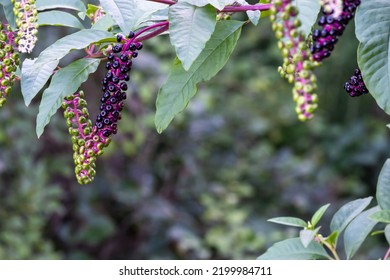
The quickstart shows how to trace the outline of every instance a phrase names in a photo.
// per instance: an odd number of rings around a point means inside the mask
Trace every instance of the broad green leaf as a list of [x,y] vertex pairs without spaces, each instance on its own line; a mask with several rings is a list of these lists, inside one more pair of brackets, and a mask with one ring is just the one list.
[[225,6],[235,1],[232,0],[183,0],[186,2],[199,7],[202,7],[208,4],[209,4],[220,10],[222,10]]
[[133,30],[141,23],[148,19],[152,14],[158,10],[166,8],[165,4],[147,1],[131,0],[99,0],[103,8],[112,18],[119,26],[124,33],[127,34],[132,30]]
[[390,31],[389,27],[390,23],[390,1],[386,0],[371,0],[369,1],[363,1],[357,11],[355,20],[356,24],[356,36],[360,43],[358,50],[358,64],[361,70],[363,78],[368,89],[371,94],[375,99],[379,106],[388,114],[390,114],[390,96],[389,92],[390,86]]
[[42,52],[37,59],[31,61],[26,59],[23,63],[22,69],[21,86],[22,92],[26,106],[28,106],[31,101],[47,82],[58,64],[60,59],[67,55],[71,50],[78,49],[82,49],[97,41],[112,37],[112,34],[108,32],[99,30],[82,30],[62,38],[57,41]]
[[271,247],[263,254],[256,259],[260,260],[302,260],[325,259],[331,259],[324,248],[317,242],[312,242],[305,248],[299,238],[294,238],[290,239],[287,239],[283,241],[276,243]]
[[205,47],[206,43],[210,38],[215,29],[216,21],[216,13],[215,9],[209,6],[203,7],[197,7],[184,2],[180,2],[170,7],[169,12],[169,18],[170,24],[169,28],[170,34],[170,38],[172,45],[176,48],[176,53],[182,64],[183,68],[187,71]]
[[390,210],[390,159],[387,159],[379,175],[378,180],[376,194],[376,198],[378,202],[378,203],[382,210]]
[[43,92],[42,99],[39,108],[39,112],[37,118],[36,131],[38,138],[42,135],[45,126],[49,123],[50,119],[61,105],[65,97],[71,95],[77,91],[82,83],[86,81],[89,75],[97,70],[100,60],[89,58],[87,59],[80,59],[59,70],[54,74],[49,87]]
[[370,219],[369,217],[376,212],[380,210],[379,206],[376,206],[359,214],[350,224],[346,227],[344,235],[344,246],[347,258],[347,259],[351,259],[360,247],[366,238],[370,233],[374,227],[378,223]]
[[320,10],[321,4],[320,6],[320,1],[314,0],[294,0],[292,5],[296,5],[299,11],[298,17],[301,21],[302,25],[299,29],[304,33],[306,37],[311,33],[311,30],[317,19],[318,14]]
[[390,224],[390,210],[381,210],[369,216],[371,219],[377,222],[386,223]]
[[341,233],[351,221],[365,209],[370,203],[372,199],[372,197],[366,197],[368,198],[358,199],[350,202],[341,207],[334,215],[332,219],[330,224],[330,228],[331,232],[336,232]]
[[303,228],[307,226],[307,223],[303,220],[299,218],[293,217],[278,217],[276,218],[269,219],[266,221],[270,222],[284,225],[297,227],[301,227]]
[[92,25],[91,29],[102,30],[106,31],[107,30],[114,25],[115,25],[115,23],[111,17],[110,15],[105,15],[102,17]]
[[49,25],[58,26],[66,26],[80,29],[84,29],[84,27],[78,19],[74,16],[72,14],[60,11],[47,11],[49,12],[44,12],[38,13],[38,22],[39,26]]
[[319,229],[320,228],[318,228],[314,230],[310,230],[304,229],[300,231],[299,236],[301,242],[304,247],[307,248],[309,244],[313,241]]
[[36,0],[36,6],[38,10],[39,11],[62,8],[74,10],[84,12],[86,11],[86,8],[83,2],[84,1],[76,0]]
[[386,226],[384,231],[386,239],[389,245],[390,245],[390,224]]
[[330,205],[331,204],[326,204],[316,211],[311,220],[311,223],[313,227],[315,227],[322,217],[323,215]]
[[8,0],[0,0],[0,4],[3,5],[4,14],[12,30],[14,30],[17,28],[16,25],[16,18],[13,11],[13,4]]
[[239,38],[243,22],[235,21],[225,21],[217,23],[215,31],[207,43],[205,48],[187,72],[184,70],[182,65],[178,59],[176,59],[167,80],[160,90],[156,103],[157,110],[155,120],[157,130],[160,134],[166,128],[176,115],[185,109],[191,99],[195,94],[197,90],[197,83],[209,80],[219,72],[225,64],[233,51]]

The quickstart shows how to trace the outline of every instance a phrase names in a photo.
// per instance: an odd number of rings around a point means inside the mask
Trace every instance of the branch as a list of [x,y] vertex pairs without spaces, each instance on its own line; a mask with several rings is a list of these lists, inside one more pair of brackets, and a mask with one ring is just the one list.
[[389,248],[384,257],[384,260],[387,260],[390,256],[390,248]]

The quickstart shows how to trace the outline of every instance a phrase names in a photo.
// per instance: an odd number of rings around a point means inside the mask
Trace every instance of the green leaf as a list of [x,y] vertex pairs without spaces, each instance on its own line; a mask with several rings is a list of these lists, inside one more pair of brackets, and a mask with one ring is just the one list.
[[157,110],[155,120],[157,130],[160,134],[164,130],[178,113],[185,109],[191,99],[195,94],[197,90],[197,83],[209,80],[219,72],[225,64],[233,51],[239,38],[243,22],[235,21],[224,21],[217,23],[215,31],[207,43],[205,48],[187,72],[184,70],[180,61],[176,59],[167,80],[160,90],[156,103]]
[[169,29],[170,33],[170,38],[172,45],[176,48],[176,53],[182,64],[183,68],[187,71],[205,47],[206,43],[210,38],[216,26],[216,13],[215,9],[209,6],[203,7],[202,8],[191,5],[185,2],[180,2],[170,7],[169,12],[169,17],[170,25]]
[[213,6],[219,10],[222,10],[226,5],[230,4],[235,1],[229,0],[183,0],[186,2],[199,7],[202,7],[208,4],[212,5]]
[[374,227],[378,223],[370,219],[369,217],[376,212],[380,210],[379,206],[376,206],[359,214],[347,227],[344,234],[344,246],[347,258],[347,259],[351,259],[360,247],[366,238],[370,233]]
[[261,260],[301,260],[324,259],[331,259],[324,248],[317,242],[312,242],[305,248],[299,238],[292,238],[276,243],[271,247],[263,254],[256,259]]
[[377,222],[386,223],[390,224],[390,210],[381,210],[369,216],[369,218]]
[[313,227],[315,227],[322,217],[330,205],[331,204],[326,204],[316,211],[311,220],[311,223]]
[[304,229],[300,231],[299,236],[301,242],[304,247],[307,248],[308,246],[314,239],[319,230],[319,228],[318,228],[314,230],[310,230]]
[[30,60],[26,59],[23,63],[22,70],[21,84],[22,94],[23,94],[26,106],[28,106],[31,101],[47,82],[58,64],[60,59],[67,55],[71,50],[78,49],[82,49],[97,41],[112,37],[111,33],[99,30],[82,30],[62,38],[57,41],[42,52],[36,60]]
[[111,17],[110,15],[105,15],[102,17],[92,25],[91,29],[102,30],[106,31],[107,30],[114,25],[115,25],[115,23]]
[[379,175],[378,180],[376,194],[376,198],[378,202],[378,203],[382,210],[390,210],[390,159],[387,159]]
[[82,12],[86,12],[86,8],[83,2],[84,1],[76,0],[36,0],[36,6],[38,10],[39,11],[62,8],[74,10]]
[[386,239],[389,245],[390,245],[390,224],[386,226],[384,231]]
[[350,202],[341,207],[334,215],[331,221],[330,226],[330,230],[333,232],[337,231],[337,232],[341,233],[351,221],[365,209],[370,203],[372,199],[372,197],[366,197],[368,198],[358,199]]
[[147,19],[155,12],[158,10],[166,8],[166,4],[157,3],[148,1],[130,0],[99,0],[103,8],[112,18],[118,25],[125,34],[128,34],[131,30],[135,30],[136,27]]
[[298,28],[305,34],[306,38],[311,32],[311,30],[317,19],[318,14],[320,10],[321,4],[320,6],[320,1],[314,0],[316,1],[310,0],[294,0],[292,5],[296,5],[299,11],[298,17],[301,21],[302,25]]
[[249,19],[252,23],[253,25],[257,26],[261,17],[261,12],[259,11],[248,11],[246,12]]
[[16,23],[16,18],[13,11],[13,4],[8,0],[0,0],[0,4],[3,5],[4,14],[12,30],[14,30],[17,28]]
[[266,221],[270,222],[284,225],[298,227],[303,227],[301,228],[307,227],[307,223],[303,220],[299,218],[293,217],[278,217],[276,218],[269,219]]
[[328,242],[335,247],[336,247],[337,241],[339,236],[339,232],[337,231],[335,231],[331,233],[326,239],[327,243]]
[[84,27],[81,23],[76,17],[71,14],[65,12],[59,11],[47,11],[49,12],[44,12],[38,13],[38,22],[39,26],[49,25],[60,26],[66,26],[80,29],[84,29]]
[[45,126],[49,123],[50,119],[61,105],[65,97],[71,95],[77,91],[82,83],[86,81],[89,75],[97,70],[97,69],[101,60],[89,58],[87,59],[81,59],[77,60],[56,72],[53,77],[49,86],[43,93],[41,102],[39,108],[39,112],[37,118],[36,131],[38,138],[42,135]]
[[390,31],[389,27],[390,21],[390,1],[386,0],[371,0],[362,2],[356,14],[356,36],[360,43],[358,50],[358,63],[361,70],[364,81],[369,91],[381,108],[388,114],[390,114],[390,96],[388,90],[390,87]]

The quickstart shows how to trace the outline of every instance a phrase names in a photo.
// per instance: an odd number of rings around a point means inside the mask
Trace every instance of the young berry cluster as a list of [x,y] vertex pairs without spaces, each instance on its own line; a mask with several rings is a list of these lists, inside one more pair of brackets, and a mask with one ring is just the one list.
[[4,24],[0,23],[0,109],[6,101],[7,96],[10,94],[14,81],[16,77],[15,73],[18,65],[20,64],[19,54],[14,52],[14,47],[13,49],[14,41],[14,34],[11,30],[9,26]]
[[88,184],[93,180],[96,173],[95,169],[96,167],[96,157],[103,153],[103,148],[108,146],[110,142],[110,138],[99,137],[96,127],[92,127],[92,123],[90,119],[87,107],[87,103],[84,98],[84,93],[80,91],[73,95],[66,97],[62,105],[65,110],[64,113],[71,137],[72,137],[73,149],[74,152],[73,157],[75,164],[75,172],[77,180],[81,184]]
[[360,4],[362,0],[343,0],[343,7],[342,11],[338,17],[335,17],[334,10],[330,10],[328,7],[323,7],[322,11],[323,15],[318,19],[318,24],[321,28],[313,30],[312,35],[313,42],[310,48],[312,54],[315,61],[320,62],[331,55],[335,45],[338,41],[339,38],[343,33],[346,27],[350,20],[354,17],[356,9]]
[[15,5],[13,10],[16,17],[16,23],[18,27],[16,42],[18,44],[18,48],[19,52],[24,53],[31,53],[34,47],[37,40],[38,26],[37,22],[38,20],[38,14],[37,9],[35,4],[35,0],[22,0],[18,1],[12,0],[10,1]]
[[108,57],[108,61],[106,65],[107,72],[102,82],[103,86],[102,87],[103,94],[101,100],[100,112],[96,119],[96,123],[95,125],[100,135],[106,138],[113,134],[117,134],[117,123],[121,116],[120,112],[122,111],[126,97],[126,93],[128,86],[126,82],[130,80],[129,72],[130,72],[132,65],[132,58],[138,57],[138,50],[142,49],[142,43],[138,42],[135,42],[135,36],[134,32],[130,32],[129,36],[126,37],[120,34],[117,35],[118,44],[115,44],[109,52]]
[[365,94],[369,93],[368,89],[367,89],[362,77],[361,72],[359,68],[355,69],[354,74],[349,80],[350,81],[345,83],[344,88],[348,94],[352,97],[356,97]]
[[278,40],[279,38],[278,46],[281,51],[284,58],[283,66],[279,67],[279,71],[283,77],[287,79],[290,83],[294,83],[293,96],[296,103],[296,111],[300,120],[303,121],[313,118],[313,113],[317,107],[316,82],[316,77],[312,70],[315,64],[311,59],[311,54],[306,44],[305,38],[301,31],[298,29],[301,25],[301,21],[297,18],[298,12],[297,8],[292,4],[293,0],[272,0],[273,8],[271,8],[271,16],[272,26]]

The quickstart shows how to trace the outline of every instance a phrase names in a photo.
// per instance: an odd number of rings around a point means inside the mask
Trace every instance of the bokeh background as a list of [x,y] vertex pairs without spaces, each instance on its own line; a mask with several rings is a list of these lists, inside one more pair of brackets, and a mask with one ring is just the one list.
[[[352,99],[343,90],[343,84],[355,70],[357,42],[354,35],[354,25],[350,25],[330,58],[317,71],[320,103],[315,118],[303,124],[297,120],[291,95],[291,86],[279,76],[277,69],[281,59],[268,19],[264,18],[257,27],[250,25],[245,27],[236,49],[224,69],[211,81],[203,84],[185,112],[178,116],[164,133],[159,136],[154,127],[155,98],[167,75],[175,54],[166,35],[148,41],[134,64],[131,86],[118,133],[105,153],[97,162],[97,175],[93,183],[87,186],[78,185],[73,172],[72,147],[61,109],[53,118],[42,137],[38,140],[35,133],[35,119],[38,111],[39,97],[27,109],[17,85],[0,115],[0,259],[254,259],[275,242],[297,235],[296,229],[268,223],[267,219],[277,216],[298,216],[306,220],[323,204],[332,203],[322,222],[325,235],[332,214],[343,204],[354,199],[375,194],[376,181],[382,165],[389,154],[388,117],[380,110],[370,95]],[[103,66],[84,85],[91,115],[96,118],[100,97],[100,83],[105,70]],[[42,26],[39,36],[39,44],[33,56],[62,36],[77,30]],[[356,257],[362,259],[376,259],[382,257],[386,249],[383,237],[371,237]],[[64,65],[74,58],[71,54],[63,61]]]

